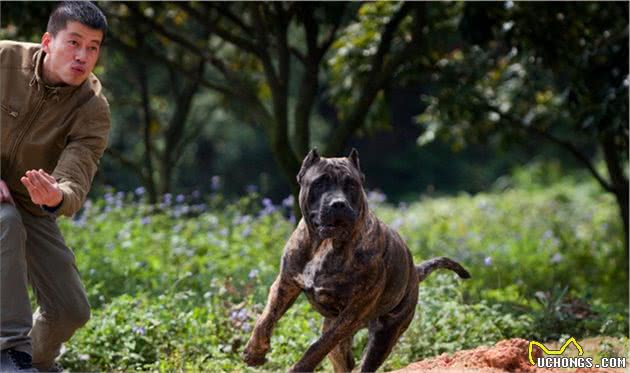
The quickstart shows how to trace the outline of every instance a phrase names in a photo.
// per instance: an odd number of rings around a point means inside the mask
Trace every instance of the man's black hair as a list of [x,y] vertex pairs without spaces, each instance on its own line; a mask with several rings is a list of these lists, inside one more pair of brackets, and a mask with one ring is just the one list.
[[46,30],[54,36],[66,27],[67,22],[75,21],[93,29],[101,30],[104,37],[108,27],[106,17],[98,7],[91,2],[87,1],[65,1],[60,3],[55,7],[50,16]]

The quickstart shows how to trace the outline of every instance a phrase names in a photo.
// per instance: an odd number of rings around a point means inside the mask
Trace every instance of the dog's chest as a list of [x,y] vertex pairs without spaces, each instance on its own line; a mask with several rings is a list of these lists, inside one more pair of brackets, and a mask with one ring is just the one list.
[[303,269],[302,276],[303,290],[312,305],[323,315],[329,317],[337,316],[347,305],[351,299],[354,293],[354,286],[357,273],[353,271],[353,267],[344,256],[330,248],[329,250],[325,250],[312,258]]

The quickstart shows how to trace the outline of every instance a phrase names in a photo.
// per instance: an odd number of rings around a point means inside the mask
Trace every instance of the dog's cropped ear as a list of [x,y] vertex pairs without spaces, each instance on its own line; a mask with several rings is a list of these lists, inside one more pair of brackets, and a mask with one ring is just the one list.
[[362,172],[360,167],[359,156],[358,152],[356,148],[352,148],[352,149],[348,157],[348,158],[351,162],[356,168],[361,176],[361,179],[363,183],[365,180],[365,176]]
[[297,176],[297,180],[300,185],[304,176],[306,172],[309,168],[320,160],[320,156],[316,148],[313,148],[307,155],[304,159],[300,170]]

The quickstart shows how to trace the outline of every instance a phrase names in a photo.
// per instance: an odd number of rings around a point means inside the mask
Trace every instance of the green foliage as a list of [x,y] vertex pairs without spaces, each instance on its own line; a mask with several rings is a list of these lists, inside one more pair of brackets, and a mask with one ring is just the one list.
[[498,304],[491,304],[484,300],[474,304],[467,304],[463,297],[461,281],[454,276],[441,274],[434,278],[430,278],[420,285],[420,298],[417,312],[410,326],[395,348],[393,354],[383,367],[385,371],[402,367],[410,363],[409,356],[416,360],[439,355],[445,352],[449,352],[491,344],[503,339],[528,335],[536,325],[531,315],[525,314],[518,315],[504,312]]
[[[532,300],[537,290],[552,289],[554,284],[569,286],[570,292],[597,295],[610,301],[627,298],[626,287],[618,284],[627,283],[627,274],[622,270],[623,264],[617,259],[623,251],[623,235],[618,224],[614,223],[616,216],[614,208],[602,209],[601,205],[614,206],[613,196],[601,195],[594,184],[584,184],[574,187],[564,184],[556,184],[543,190],[539,189],[526,190],[510,189],[499,195],[481,193],[471,197],[465,194],[455,198],[437,198],[410,206],[404,216],[394,209],[384,211],[384,215],[396,224],[414,254],[422,258],[443,254],[449,255],[483,271],[482,279],[470,283],[475,289],[472,294],[483,294],[491,299],[500,300],[493,295],[492,289],[502,289],[509,286],[518,289],[518,294]],[[581,268],[578,276],[572,272],[573,267]]]
[[[341,122],[347,120],[355,102],[359,101],[362,93],[356,89],[359,82],[371,79],[370,74],[373,74],[373,59],[378,50],[382,35],[382,30],[397,10],[404,4],[400,2],[375,2],[363,4],[359,10],[355,21],[346,27],[331,47],[331,57],[327,60],[330,73],[330,80],[336,83],[330,87],[329,99],[338,105],[337,119]],[[389,125],[391,121],[383,96],[381,94],[376,100],[369,114],[366,127],[362,130],[370,134]],[[409,25],[403,25],[398,32],[400,38],[404,38],[404,34],[409,32]],[[403,44],[401,41],[395,44]]]
[[[68,244],[74,249],[93,309],[92,320],[72,338],[62,359],[63,366],[74,371],[161,370],[252,371],[240,359],[240,354],[265,303],[268,288],[277,274],[282,248],[294,225],[284,217],[291,211],[287,200],[282,208],[252,195],[229,204],[218,194],[204,201],[195,196],[166,197],[159,205],[147,205],[141,190],[136,194],[112,193],[90,204],[73,220],[60,220]],[[499,193],[431,199],[396,207],[381,203],[382,196],[369,194],[377,214],[401,232],[417,261],[442,254],[461,261],[472,272],[473,279],[463,282],[449,274],[434,275],[420,285],[420,298],[415,318],[383,369],[394,369],[421,358],[512,337],[548,339],[571,333],[578,338],[591,335],[627,335],[627,277],[617,259],[623,251],[621,229],[615,220],[614,202],[591,185],[564,183],[539,188],[511,189]],[[264,370],[287,370],[320,334],[321,318],[302,296],[278,324]],[[357,360],[368,335],[364,330],[354,338]],[[321,368],[331,370],[328,361]],[[518,188],[518,180],[509,184]]]
[[[428,109],[416,118],[424,130],[417,142],[422,146],[438,138],[449,140],[457,151],[470,143],[485,143],[491,138],[506,145],[522,145],[534,139],[552,144],[572,155],[600,184],[603,189],[615,195],[623,223],[626,243],[628,239],[628,25],[628,5],[620,3],[581,4],[574,7],[564,3],[541,7],[532,4],[507,2],[480,6],[467,5],[460,25],[462,32],[462,46],[443,54],[437,65],[439,70],[432,77],[438,89],[425,97]],[[606,173],[596,171],[593,160],[600,156],[606,163]],[[486,23],[481,32],[466,34],[479,23]],[[622,261],[628,262],[627,250]]]

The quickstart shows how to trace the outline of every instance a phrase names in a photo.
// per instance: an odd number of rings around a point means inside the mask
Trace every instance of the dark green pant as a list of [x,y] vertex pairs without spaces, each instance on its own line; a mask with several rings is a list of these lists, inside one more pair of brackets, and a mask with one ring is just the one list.
[[[67,341],[75,331],[86,323],[90,316],[90,307],[76,267],[74,254],[66,245],[54,217],[38,217],[19,209],[8,203],[0,203],[0,351],[11,347],[33,355],[33,366],[43,371],[50,368],[59,354],[63,342]],[[39,308],[33,316],[27,288],[29,281],[33,289]]]

